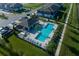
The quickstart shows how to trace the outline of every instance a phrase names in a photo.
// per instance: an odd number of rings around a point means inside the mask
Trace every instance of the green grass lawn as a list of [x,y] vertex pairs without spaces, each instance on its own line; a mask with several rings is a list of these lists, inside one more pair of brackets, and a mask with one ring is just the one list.
[[[22,53],[23,55],[27,55],[27,56],[29,55],[34,56],[39,55],[43,56],[41,55],[47,55],[49,54],[45,52],[47,51],[44,51],[41,49],[25,41],[18,38],[14,35],[13,35],[7,40],[9,40],[11,45],[12,45],[13,49],[14,50],[18,53]],[[2,54],[0,54],[0,55],[4,55]],[[0,48],[0,50],[1,50],[1,49]],[[5,50],[6,50],[6,49],[5,48]]]
[[77,6],[78,5],[74,4],[72,10],[69,20],[69,24],[68,22],[69,26],[68,24],[65,34],[65,35],[62,46],[61,47],[60,55],[68,56],[79,55],[79,30],[76,28],[79,27],[78,19],[77,12]]
[[42,5],[44,4],[40,3],[25,3],[27,4],[23,4],[24,8],[27,8],[34,9],[41,6]]

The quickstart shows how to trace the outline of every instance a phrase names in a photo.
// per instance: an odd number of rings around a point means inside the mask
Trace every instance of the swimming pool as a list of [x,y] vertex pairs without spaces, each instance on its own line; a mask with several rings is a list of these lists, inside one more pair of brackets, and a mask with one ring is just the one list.
[[45,38],[48,38],[50,33],[54,30],[54,24],[52,24],[48,23],[41,31],[37,36],[36,39],[37,39],[42,42],[43,42],[47,39]]

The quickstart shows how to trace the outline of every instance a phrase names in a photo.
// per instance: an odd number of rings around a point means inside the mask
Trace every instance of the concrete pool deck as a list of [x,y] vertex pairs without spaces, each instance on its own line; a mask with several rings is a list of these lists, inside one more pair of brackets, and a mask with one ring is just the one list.
[[51,41],[55,31],[56,30],[58,25],[54,23],[46,22],[39,21],[39,23],[45,26],[49,23],[52,24],[54,24],[54,28],[53,26],[54,30],[52,30],[52,31],[49,35],[45,40],[44,42],[41,41],[36,38],[39,34],[41,32],[39,31],[34,34],[30,33],[25,37],[23,39],[27,41],[32,43],[33,44],[38,46],[44,49],[46,49],[47,44],[48,46],[49,41]]

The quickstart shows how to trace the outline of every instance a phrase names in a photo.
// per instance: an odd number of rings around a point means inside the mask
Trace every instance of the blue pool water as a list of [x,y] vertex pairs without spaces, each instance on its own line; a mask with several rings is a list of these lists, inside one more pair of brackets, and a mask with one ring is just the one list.
[[53,26],[54,28],[54,24],[50,24],[48,23],[41,31],[36,38],[37,39],[40,41],[44,42],[46,39],[47,38],[48,38],[50,33],[52,33],[50,32],[54,30]]

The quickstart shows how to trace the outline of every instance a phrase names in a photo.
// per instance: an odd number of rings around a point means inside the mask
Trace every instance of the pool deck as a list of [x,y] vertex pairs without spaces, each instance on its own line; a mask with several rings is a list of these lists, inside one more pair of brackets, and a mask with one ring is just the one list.
[[50,42],[52,38],[54,34],[54,33],[57,28],[58,25],[53,23],[47,22],[45,22],[39,21],[39,24],[41,24],[45,26],[49,23],[52,24],[56,25],[54,26],[54,30],[51,30],[53,31],[49,34],[48,38],[46,38],[44,42],[40,41],[37,39],[36,40],[37,35],[41,32],[39,31],[34,34],[30,33],[25,37],[24,36],[24,40],[25,40],[32,43],[33,44],[34,44],[44,49],[46,49],[47,44],[48,46],[49,40]]
[[[45,48],[46,46],[49,42],[50,41],[51,41],[55,31],[57,29],[58,25],[56,23],[55,25],[54,32],[52,29],[52,31],[49,35],[49,36],[45,41],[43,45]],[[51,24],[52,24],[52,23],[51,22]]]

